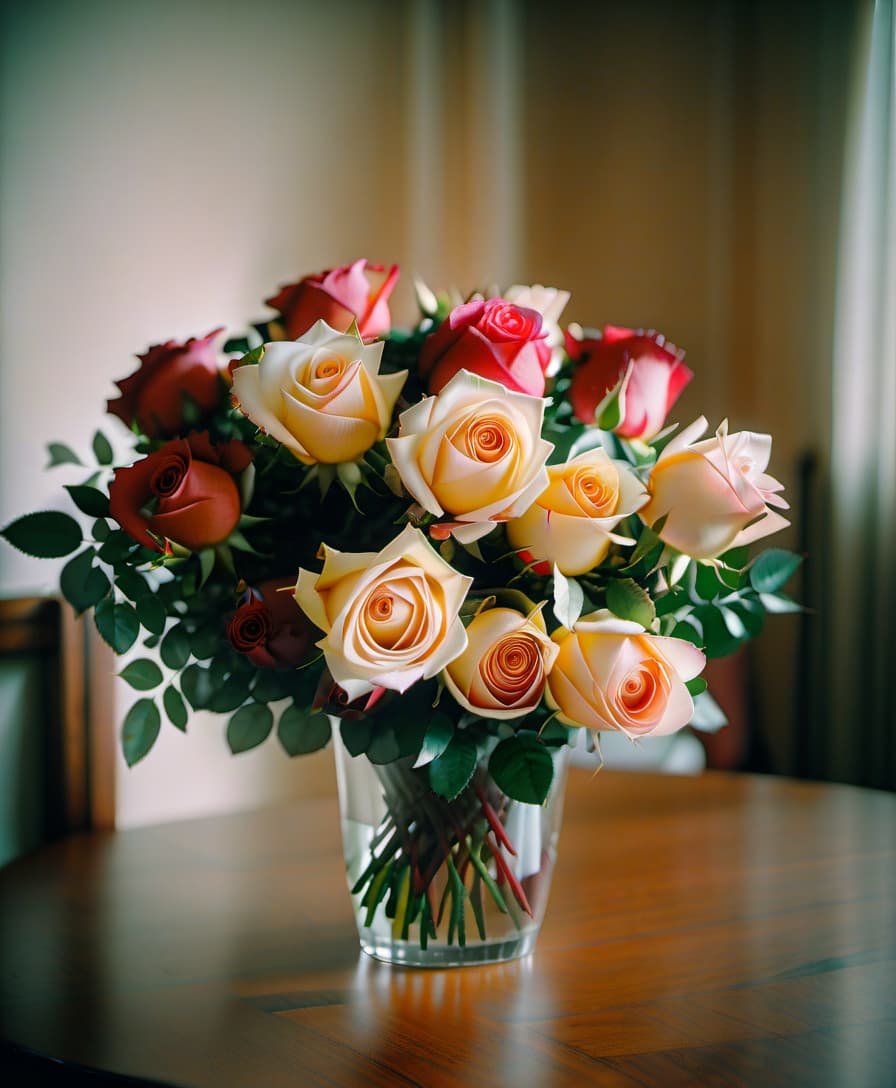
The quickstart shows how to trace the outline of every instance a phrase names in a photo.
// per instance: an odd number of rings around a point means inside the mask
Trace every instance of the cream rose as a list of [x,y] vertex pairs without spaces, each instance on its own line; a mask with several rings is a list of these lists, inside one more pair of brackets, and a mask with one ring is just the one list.
[[788,508],[788,503],[778,494],[784,486],[765,472],[771,452],[771,436],[746,431],[728,435],[726,421],[720,426],[714,438],[695,442],[706,430],[706,420],[702,417],[668,444],[653,467],[648,482],[649,502],[638,512],[643,521],[652,526],[665,515],[666,519],[659,532],[665,542],[682,553],[695,558],[713,558],[733,547],[747,544],[787,526],[790,522],[768,507]]
[[631,737],[672,733],[688,723],[693,713],[693,701],[684,683],[700,674],[705,664],[704,654],[689,642],[675,638],[649,635],[639,624],[621,620],[604,610],[579,620],[571,631],[561,628],[552,636],[559,645],[559,652],[548,677],[546,700],[564,723],[596,730],[620,731]]
[[533,710],[541,700],[547,675],[559,649],[548,636],[540,611],[525,616],[513,609],[498,607],[480,612],[467,627],[468,646],[444,669],[443,676],[447,689],[464,708],[486,717],[504,719],[518,717]]
[[435,397],[425,398],[401,414],[399,437],[387,439],[391,457],[406,489],[424,509],[439,517],[447,513],[456,519],[451,531],[462,544],[474,541],[489,532],[496,522],[510,519],[526,509],[547,484],[546,461],[554,446],[540,436],[544,410],[544,400],[507,390],[503,385],[459,371]]
[[522,516],[508,522],[506,527],[509,541],[527,563],[534,561],[535,572],[547,574],[554,563],[566,576],[583,574],[598,565],[606,555],[613,537],[611,531],[622,519],[638,510],[648,500],[647,492],[636,476],[625,466],[610,459],[604,449],[594,449],[581,454],[565,464],[547,467],[549,485]]
[[233,375],[233,393],[239,409],[269,435],[289,448],[302,462],[338,464],[358,459],[389,430],[394,407],[407,375],[407,370],[391,375],[378,374],[383,342],[365,345],[358,335],[338,332],[319,319],[299,340],[268,343],[259,364],[238,366]]
[[459,574],[434,551],[419,530],[408,526],[380,553],[344,553],[324,545],[324,566],[320,574],[300,569],[294,597],[309,619],[327,634],[317,645],[323,650],[330,673],[351,701],[379,686],[402,692],[419,680],[433,677],[460,654],[467,645],[467,636],[458,614],[472,579]]

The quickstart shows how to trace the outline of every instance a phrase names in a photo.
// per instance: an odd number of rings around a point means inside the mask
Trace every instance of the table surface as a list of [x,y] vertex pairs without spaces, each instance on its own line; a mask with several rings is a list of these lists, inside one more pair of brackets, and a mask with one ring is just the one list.
[[388,967],[360,955],[342,871],[335,799],[125,832],[78,836],[51,846],[0,871],[0,1038],[68,1062],[183,1086],[444,1086],[683,1085],[892,1086],[896,1081],[896,796],[851,788],[722,774],[682,777],[572,771],[549,912],[533,957],[503,965],[432,971]]

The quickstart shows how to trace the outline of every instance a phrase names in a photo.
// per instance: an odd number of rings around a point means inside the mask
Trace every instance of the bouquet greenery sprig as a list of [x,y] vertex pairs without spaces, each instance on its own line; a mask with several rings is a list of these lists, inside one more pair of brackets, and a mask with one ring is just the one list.
[[[799,558],[776,548],[748,560],[746,546],[785,525],[780,483],[767,474],[771,437],[721,427],[707,439],[702,419],[681,431],[666,424],[668,412],[691,376],[680,351],[656,333],[609,326],[598,332],[558,324],[567,294],[542,287],[512,287],[501,298],[437,296],[419,284],[420,321],[410,331],[391,330],[388,301],[398,273],[360,262],[290,284],[269,301],[277,315],[215,349],[218,334],[151,347],[108,408],[134,432],[130,463],[114,467],[111,443],[98,431],[88,479],[65,487],[81,518],[54,510],[22,516],[2,532],[12,545],[34,556],[73,556],[61,573],[61,591],[79,614],[92,609],[99,634],[121,655],[141,641],[149,653],[132,657],[120,675],[142,694],[125,716],[121,742],[129,765],[148,754],[165,718],[185,731],[189,707],[228,715],[227,742],[238,753],[275,735],[290,756],[325,746],[336,716],[346,748],[382,767],[412,766],[419,810],[465,802],[450,842],[426,841],[415,863],[403,862],[421,913],[429,874],[447,859],[459,881],[469,873],[494,885],[505,843],[492,786],[512,802],[541,803],[551,787],[554,748],[568,743],[579,729],[621,731],[633,740],[682,729],[701,707],[705,656],[723,656],[760,631],[765,614],[797,608],[781,591]],[[364,876],[373,902],[396,884],[385,862],[401,855],[399,823],[383,837],[394,848]],[[50,465],[83,463],[70,448],[53,443]]]

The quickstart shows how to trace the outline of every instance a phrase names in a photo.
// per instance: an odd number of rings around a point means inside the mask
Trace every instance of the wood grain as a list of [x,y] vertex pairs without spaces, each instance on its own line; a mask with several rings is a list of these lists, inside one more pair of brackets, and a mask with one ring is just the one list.
[[121,833],[84,835],[55,845],[0,872],[0,1035],[15,1044],[91,1067],[195,1088],[296,1085],[691,1086],[788,1085],[890,1088],[896,1081],[896,796],[855,789],[722,774],[684,778],[573,771],[549,913],[534,957],[513,963],[445,972],[390,968],[359,955],[341,867],[335,802],[320,799],[289,807]]

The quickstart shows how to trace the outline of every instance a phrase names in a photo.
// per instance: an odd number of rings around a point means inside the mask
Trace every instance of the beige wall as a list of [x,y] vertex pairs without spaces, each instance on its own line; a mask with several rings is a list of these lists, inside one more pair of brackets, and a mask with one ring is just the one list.
[[[697,378],[680,403],[682,420],[700,413],[775,433],[775,473],[794,487],[798,452],[824,440],[830,262],[838,188],[844,5],[711,2],[551,3],[505,0],[300,3],[274,0],[234,3],[45,2],[4,8],[0,223],[3,279],[0,288],[0,522],[54,499],[65,472],[45,476],[43,445],[55,437],[86,451],[113,377],[124,375],[147,344],[262,315],[261,296],[292,276],[360,256],[399,262],[436,283],[538,280],[573,290],[570,319],[655,326],[687,350]],[[149,758],[129,773],[118,761],[118,818],[122,826],[194,812],[272,802],[297,792],[332,788],[328,761],[288,761],[272,743],[234,760],[223,745],[223,719],[200,716],[185,737],[168,729]],[[777,769],[789,770],[793,755],[792,709],[796,623],[783,619],[758,648],[766,713]],[[51,585],[50,568],[1,550],[0,588],[7,592]],[[411,316],[408,276],[397,300],[399,317]]]

